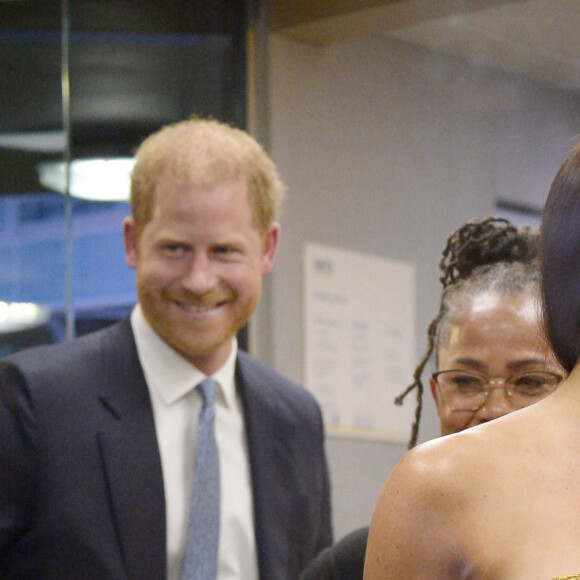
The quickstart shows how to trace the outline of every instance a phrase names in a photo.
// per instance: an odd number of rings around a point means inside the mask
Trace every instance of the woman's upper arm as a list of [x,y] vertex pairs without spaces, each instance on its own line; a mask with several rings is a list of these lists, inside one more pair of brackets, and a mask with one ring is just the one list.
[[439,449],[417,449],[406,454],[395,468],[385,484],[375,508],[371,524],[365,562],[365,580],[423,579],[427,580],[448,579],[456,577],[453,572],[460,564],[460,555],[452,527],[454,516],[453,490],[446,477],[446,468],[437,468],[442,464],[438,461]]

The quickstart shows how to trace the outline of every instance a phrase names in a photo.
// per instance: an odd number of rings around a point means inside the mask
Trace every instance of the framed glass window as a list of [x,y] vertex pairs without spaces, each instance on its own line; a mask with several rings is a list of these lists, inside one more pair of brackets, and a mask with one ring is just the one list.
[[[153,0],[112,0],[104,3],[85,0],[24,0],[3,3],[0,27],[0,283],[0,357],[35,344],[58,341],[72,334],[86,333],[128,314],[136,300],[134,272],[125,265],[121,223],[129,212],[127,176],[113,164],[119,160],[130,160],[141,140],[162,125],[195,115],[210,116],[245,128],[245,111],[247,6],[244,2],[220,0],[158,2]],[[95,173],[86,173],[76,165],[82,160],[101,163]],[[107,193],[114,201],[94,201],[83,197]]]

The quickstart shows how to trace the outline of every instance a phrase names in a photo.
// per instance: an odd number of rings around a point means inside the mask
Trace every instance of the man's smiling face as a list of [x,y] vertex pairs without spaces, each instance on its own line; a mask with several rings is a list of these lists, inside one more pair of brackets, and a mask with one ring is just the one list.
[[205,374],[211,374],[225,362],[231,350],[232,338],[246,322],[259,301],[263,276],[272,269],[278,236],[278,224],[272,224],[264,236],[255,228],[249,199],[246,180],[242,177],[207,186],[200,186],[178,181],[166,175],[158,181],[154,196],[152,216],[140,233],[132,218],[125,219],[124,230],[127,264],[137,269],[137,286],[140,304],[147,321],[166,342]]

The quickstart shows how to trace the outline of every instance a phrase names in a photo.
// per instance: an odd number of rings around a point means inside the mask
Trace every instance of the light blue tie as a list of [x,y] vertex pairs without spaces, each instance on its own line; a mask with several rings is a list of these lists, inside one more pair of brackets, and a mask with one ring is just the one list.
[[197,386],[203,397],[203,403],[199,418],[197,454],[195,464],[195,477],[183,564],[182,580],[216,580],[217,572],[217,557],[219,540],[220,496],[219,463],[214,429],[215,409],[214,403],[218,389],[218,383],[211,379],[206,378]]

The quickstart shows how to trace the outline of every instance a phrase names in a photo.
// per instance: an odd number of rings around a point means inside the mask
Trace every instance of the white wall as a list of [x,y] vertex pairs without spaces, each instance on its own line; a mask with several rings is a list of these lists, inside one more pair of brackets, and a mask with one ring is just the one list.
[[[580,132],[580,100],[515,77],[437,56],[386,38],[372,38],[320,48],[299,45],[278,35],[271,35],[270,105],[271,151],[290,190],[283,210],[281,247],[269,287],[272,365],[300,383],[302,364],[301,253],[304,242],[315,242],[412,262],[417,266],[417,360],[426,345],[425,329],[438,307],[439,287],[437,265],[447,234],[471,217],[492,215],[497,197],[541,206],[550,183],[574,135]],[[404,445],[329,438],[327,444],[333,487],[335,533],[338,538],[355,527],[369,523],[374,505],[385,478],[405,450]],[[419,439],[425,440],[438,435],[438,424],[430,393],[426,393],[426,407]]]

